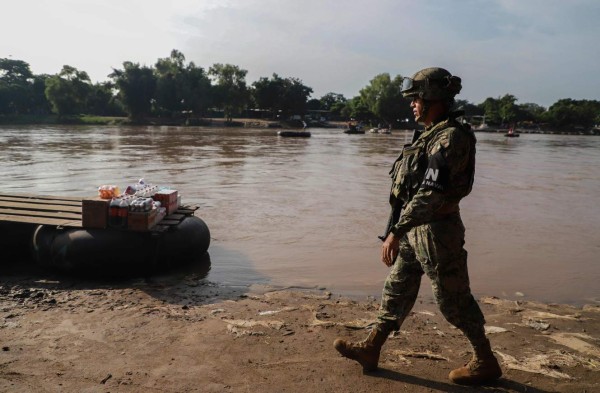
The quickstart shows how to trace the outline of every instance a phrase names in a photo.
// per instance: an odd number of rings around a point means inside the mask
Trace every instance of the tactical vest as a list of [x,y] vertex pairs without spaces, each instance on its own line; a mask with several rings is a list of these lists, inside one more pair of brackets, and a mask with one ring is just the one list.
[[390,203],[395,209],[404,207],[416,194],[421,186],[428,166],[432,146],[430,146],[440,132],[449,127],[456,128],[468,134],[471,142],[468,163],[464,171],[455,178],[450,179],[449,189],[445,191],[448,201],[457,203],[471,192],[474,178],[475,164],[475,136],[468,126],[463,125],[452,117],[433,126],[430,130],[426,130],[414,143],[405,146],[400,156],[395,162],[390,174],[392,179],[392,184],[390,196]]

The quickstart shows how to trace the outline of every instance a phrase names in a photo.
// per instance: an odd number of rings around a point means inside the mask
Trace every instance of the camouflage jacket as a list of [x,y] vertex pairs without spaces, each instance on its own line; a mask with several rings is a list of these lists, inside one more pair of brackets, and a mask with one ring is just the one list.
[[459,123],[455,118],[455,114],[451,113],[449,117],[427,127],[417,140],[410,145],[405,146],[400,156],[395,162],[391,172],[392,182],[390,201],[392,208],[392,219],[387,231],[401,237],[412,228],[430,222],[444,213],[458,211],[458,204],[461,199],[470,193],[473,183],[475,167],[475,137],[469,126]]

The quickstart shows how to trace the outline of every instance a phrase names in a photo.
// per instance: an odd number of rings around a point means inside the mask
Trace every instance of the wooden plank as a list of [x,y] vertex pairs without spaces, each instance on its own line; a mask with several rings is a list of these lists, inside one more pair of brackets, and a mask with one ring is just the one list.
[[78,197],[56,196],[43,195],[25,194],[17,194],[9,193],[11,194],[0,192],[0,197],[12,197],[31,198],[38,199],[55,200],[76,201],[80,201],[86,197]]
[[177,225],[182,221],[180,220],[170,220],[166,218],[162,219],[157,225]]
[[56,218],[36,217],[15,216],[0,214],[0,221],[5,221],[25,223],[35,224],[42,225],[52,225],[68,227],[82,227],[81,221],[61,219]]
[[176,220],[181,220],[186,217],[185,216],[184,214],[180,214],[174,213],[165,217],[165,219]]
[[30,198],[12,197],[0,196],[0,205],[11,202],[31,203],[38,204],[49,204],[58,205],[77,206],[81,206],[82,202],[80,201],[82,200],[76,201],[53,199]]
[[196,210],[192,210],[182,209],[181,208],[177,210],[172,214],[182,214],[187,216],[188,215],[193,215],[195,211]]
[[[0,221],[18,222],[25,223],[69,227],[82,227],[81,217],[82,209],[82,197],[66,197],[26,194],[14,194],[0,193]],[[161,220],[151,231],[162,232],[180,224],[182,220],[191,215],[198,209],[198,206],[192,205],[181,205],[177,211]]]
[[193,212],[199,209],[199,207],[194,205],[181,205],[176,212],[184,212],[186,213]]
[[69,220],[81,220],[81,214],[73,213],[60,212],[38,211],[33,211],[14,209],[6,209],[0,207],[0,214],[15,216],[25,216],[42,217],[57,218],[61,218]]
[[7,208],[19,209],[41,211],[72,212],[81,213],[81,206],[54,205],[44,204],[29,203],[17,202],[0,202],[0,207]]

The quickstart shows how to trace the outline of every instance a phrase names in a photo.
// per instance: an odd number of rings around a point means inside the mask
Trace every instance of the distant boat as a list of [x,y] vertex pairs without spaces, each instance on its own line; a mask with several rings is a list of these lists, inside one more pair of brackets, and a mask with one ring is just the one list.
[[518,137],[521,135],[517,133],[516,133],[513,127],[511,127],[507,130],[509,131],[503,135],[506,137]]
[[367,132],[371,133],[386,134],[391,134],[391,130],[388,128],[372,128]]
[[365,134],[365,133],[364,129],[350,128],[352,129],[347,129],[343,131],[346,134]]
[[365,134],[365,131],[363,126],[362,123],[354,124],[349,123],[348,126],[348,128],[343,131],[344,133],[349,134]]
[[308,131],[285,131],[281,130],[283,131],[278,131],[277,135],[283,137],[301,137],[305,138],[307,137],[311,137],[311,133]]
[[503,135],[506,137],[518,137],[521,135],[517,133],[507,133]]

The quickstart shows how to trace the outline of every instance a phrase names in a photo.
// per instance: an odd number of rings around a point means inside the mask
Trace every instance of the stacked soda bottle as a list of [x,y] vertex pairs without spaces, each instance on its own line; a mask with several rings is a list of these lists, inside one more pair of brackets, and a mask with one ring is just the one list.
[[161,189],[157,186],[146,183],[144,179],[140,179],[137,183],[132,184],[128,186],[123,194],[119,194],[119,189],[115,186],[101,186],[98,191],[101,198],[107,199],[111,199],[109,206],[109,215],[108,223],[111,228],[127,228],[128,214],[129,211],[136,212],[148,212],[154,208],[159,209],[159,213],[163,213],[165,209],[161,207],[161,202],[153,200],[153,196]]
[[121,195],[112,199],[109,205],[109,218],[108,223],[110,227],[117,228],[127,228],[128,213],[130,209],[130,204],[133,199],[131,196]]
[[154,200],[151,198],[135,197],[131,202],[129,206],[129,210],[131,211],[138,212],[147,212],[151,210],[154,206]]
[[114,197],[113,197],[109,205],[108,222],[109,227],[117,228],[121,226],[120,224],[121,224],[119,208],[120,203],[118,198]]
[[129,185],[126,189],[125,194],[130,195],[134,195],[138,197],[142,197],[146,198],[151,197],[155,194],[159,187],[149,184],[147,184],[143,178],[136,183]]

